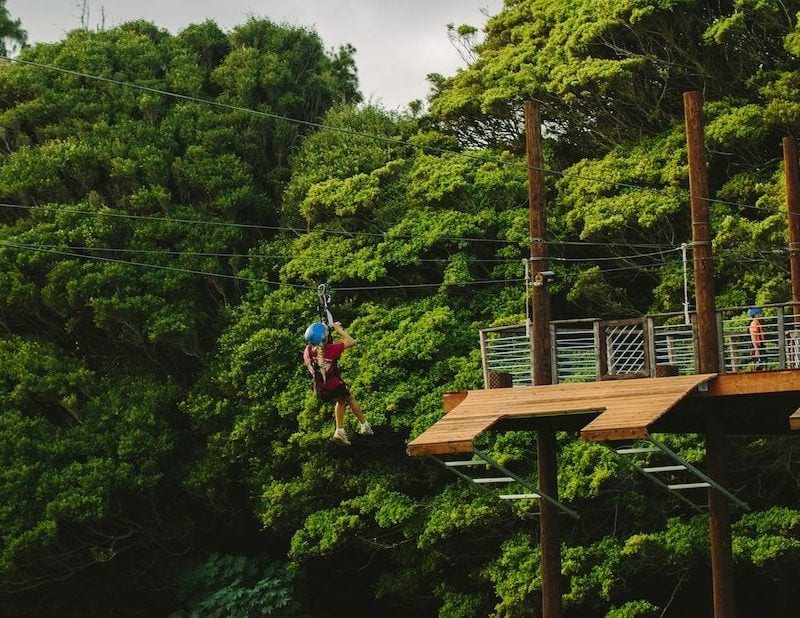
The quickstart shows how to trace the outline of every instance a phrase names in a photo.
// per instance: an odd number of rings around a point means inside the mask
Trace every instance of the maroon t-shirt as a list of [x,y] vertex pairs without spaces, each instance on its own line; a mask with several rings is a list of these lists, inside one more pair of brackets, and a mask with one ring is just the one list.
[[[328,392],[332,391],[343,383],[338,371],[338,360],[341,356],[345,348],[345,343],[338,342],[324,345],[323,358],[324,359],[323,366],[319,368],[325,373],[326,380],[323,386],[323,390]],[[312,364],[317,358],[316,351],[311,345],[307,345],[304,351],[303,358],[305,364],[313,376],[314,374]]]

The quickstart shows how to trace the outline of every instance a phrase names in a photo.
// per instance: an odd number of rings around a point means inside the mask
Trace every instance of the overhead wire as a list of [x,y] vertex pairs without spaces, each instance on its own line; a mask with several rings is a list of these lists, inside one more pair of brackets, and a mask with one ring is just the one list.
[[[553,246],[578,247],[629,248],[633,249],[648,248],[658,249],[649,253],[636,253],[611,256],[587,256],[576,258],[549,256],[550,260],[568,263],[638,259],[680,250],[680,246],[662,244],[548,240],[547,244]],[[253,228],[295,232],[308,232],[300,228],[196,219],[190,219],[91,211],[68,207],[58,209],[57,213],[79,214],[100,217],[106,217],[185,224]],[[286,256],[252,253],[225,253],[180,251],[98,247],[82,247],[74,246],[75,249],[140,253],[163,253],[179,255],[194,255],[212,257],[259,257],[267,259],[293,259]],[[388,240],[416,238],[409,235],[392,235],[388,233],[353,232],[352,236],[363,234]],[[53,207],[4,203],[0,203],[0,207],[16,209],[54,211]],[[467,258],[467,261],[487,263],[511,263],[523,258]],[[442,240],[473,241],[490,241],[495,239],[488,239],[445,236]],[[413,261],[426,262],[445,262],[447,258],[419,258]],[[769,250],[776,254],[784,254],[788,247],[777,247]],[[737,252],[735,250],[719,249],[717,253]],[[505,243],[515,243],[522,247],[517,241],[497,239]],[[52,245],[56,248],[61,245]]]
[[[53,249],[91,251],[118,253],[203,257],[226,258],[258,258],[282,261],[289,261],[296,258],[283,254],[264,254],[255,252],[249,253],[223,252],[210,252],[164,249],[144,249],[111,247],[89,246],[70,244],[44,244],[38,243],[34,246],[45,249]],[[516,263],[520,259],[464,258],[467,262],[480,263]],[[454,261],[448,258],[411,258],[409,262],[438,263],[445,263]]]
[[0,241],[0,246],[38,252],[96,261],[123,264],[182,273],[217,277],[229,279],[276,285],[286,285],[297,288],[302,288],[311,290],[316,288],[311,286],[273,281],[262,279],[249,278],[221,273],[214,273],[206,271],[131,261],[107,257],[97,256],[41,247],[34,245],[4,241]]
[[405,140],[329,125],[322,123],[300,119],[237,105],[229,104],[205,98],[192,96],[115,79],[86,73],[79,71],[18,58],[0,57],[0,60],[54,71],[75,76],[99,81],[183,100],[191,102],[205,104],[233,111],[238,111],[313,128],[329,130],[352,136],[365,138],[401,146],[408,146],[442,154],[456,154],[480,161],[489,162],[495,162],[494,158],[471,155],[429,145],[417,145]]
[[656,262],[651,264],[641,265],[635,265],[623,267],[619,267],[604,269],[598,269],[599,273],[605,274],[613,272],[620,272],[630,270],[648,270],[652,268],[660,268],[667,265],[673,265],[682,264],[682,260],[666,260],[664,261]]
[[[611,261],[646,258],[668,252],[679,251],[681,247],[665,244],[550,240],[547,244],[553,246],[576,247],[584,246],[591,247],[640,249],[645,248],[654,248],[658,250],[648,253],[636,253],[611,256],[588,256],[576,258],[556,256],[548,256],[550,260],[566,263],[584,263],[600,261]],[[309,231],[300,228],[196,219],[191,219],[92,211],[67,207],[61,207],[56,212],[63,213],[159,222],[225,227],[265,229],[298,233]],[[293,259],[286,256],[252,253],[224,253],[118,248],[73,246],[74,249],[129,253],[161,253],[179,255],[193,255],[209,257],[251,257],[269,259]],[[391,240],[414,239],[409,235],[393,235],[389,232],[378,233],[372,232],[338,232],[353,235],[363,235]],[[520,242],[503,239],[493,239],[462,237],[442,237],[442,240],[490,242],[495,241],[521,246]],[[38,210],[53,212],[54,208],[50,206],[24,205],[2,202],[0,207],[13,209]],[[493,263],[511,263],[523,258],[466,258],[470,262]],[[413,262],[447,262],[447,258],[418,258]],[[787,251],[786,246],[772,249],[774,253]],[[730,252],[736,250],[718,250],[718,253]],[[336,233],[337,231],[325,230],[325,233]],[[53,244],[52,248],[59,247]]]
[[[78,253],[75,251],[95,251],[115,253],[127,253],[151,255],[188,256],[195,257],[236,257],[249,258],[254,257],[289,260],[294,258],[281,255],[233,253],[222,253],[195,251],[182,251],[151,249],[135,249],[108,247],[92,247],[77,245],[37,244],[7,241],[0,241],[1,246],[39,251],[72,257],[148,267],[198,274],[280,285],[284,283],[262,279],[257,279],[189,269],[159,265]],[[567,258],[549,257],[550,260],[563,262],[580,263],[604,261],[621,261],[637,257],[641,258],[662,255],[668,252],[655,252],[647,254],[630,255],[622,257],[607,257]],[[633,265],[615,268],[601,269],[597,272],[607,272],[642,269],[669,263],[680,263],[680,260],[664,260],[645,264]],[[471,282],[477,284],[504,283],[523,281],[525,279],[491,279],[491,280]],[[446,259],[429,258],[421,258],[413,261],[438,263],[450,261]],[[515,263],[519,260],[489,260],[475,259],[474,262]],[[356,290],[375,289],[374,285],[338,289]],[[442,285],[438,283],[428,284],[409,284],[409,287],[426,287]],[[381,289],[394,289],[404,286],[399,284],[391,286],[381,286]],[[311,289],[311,286],[296,286]],[[680,247],[669,251],[680,250]],[[764,259],[757,261],[768,261]]]
[[[97,212],[68,207],[58,209],[58,213],[67,213],[135,220],[140,220],[210,226],[268,230],[298,233],[311,233],[308,229],[280,226],[195,219],[160,217],[149,215],[136,215],[125,213]],[[363,236],[384,238],[386,240],[403,240],[417,238],[411,235],[395,235],[388,232],[381,233],[373,232],[354,232],[339,230],[324,230],[324,234],[333,234],[349,236]],[[519,244],[515,240],[446,236],[441,239],[468,242],[490,242],[510,244]],[[0,207],[15,209],[42,210],[52,210],[51,207],[43,206],[0,203]]]
[[[150,215],[137,215],[126,213],[101,212],[69,207],[59,207],[57,213],[63,213],[146,221],[200,225],[292,232],[298,234],[311,232],[307,229],[284,226],[275,226],[259,224],[165,217],[161,217]],[[646,243],[632,243],[610,242],[547,240],[548,245],[579,246],[591,246],[611,248],[652,248],[675,249],[674,245]],[[393,234],[389,232],[353,232],[338,230],[320,230],[327,234],[334,234],[350,236],[362,236],[382,238],[388,241],[413,239],[417,237],[410,235]],[[505,239],[495,239],[454,236],[442,236],[441,239],[462,242],[493,242],[521,246],[521,242]],[[0,201],[0,207],[12,209],[54,211],[52,206],[12,204]]]
[[681,246],[676,247],[666,248],[658,251],[647,253],[631,254],[620,256],[600,256],[577,258],[553,257],[547,257],[551,260],[567,263],[577,263],[590,261],[594,262],[603,261],[619,261],[624,260],[645,258],[662,255],[666,253],[681,251]]
[[[258,278],[252,278],[192,269],[139,262],[72,252],[23,243],[17,243],[0,240],[0,246],[16,249],[39,252],[101,262],[107,262],[189,274],[223,278],[254,283],[263,283],[278,286],[287,286],[299,289],[317,290],[316,286],[275,281]],[[336,286],[336,291],[358,291],[437,287],[448,285],[459,287],[467,286],[522,282],[523,278],[517,279],[479,280],[460,282],[445,282],[418,284],[376,285],[364,286]]]
[[644,243],[623,243],[610,241],[608,242],[584,241],[565,241],[557,240],[548,240],[545,242],[549,245],[578,246],[597,246],[611,248],[617,248],[621,247],[630,248],[638,248],[642,249],[653,248],[674,249],[676,245],[666,244]]
[[195,96],[183,94],[83,72],[20,58],[0,57],[0,59],[8,62],[35,67],[130,88],[196,103],[205,104],[234,111],[238,111],[318,129],[323,129],[391,144],[416,148],[426,151],[459,156],[481,162],[532,169],[548,174],[600,183],[615,187],[649,191],[671,193],[679,197],[757,210],[766,210],[756,205],[703,196],[695,196],[688,190],[669,187],[652,187],[580,174],[573,172],[557,170],[551,168],[532,166],[526,163],[508,161],[497,157],[481,156],[462,151],[456,151],[429,145],[417,144],[398,138],[394,138],[296,118]]
[[[225,258],[258,258],[288,261],[296,258],[285,255],[252,253],[210,252],[161,249],[144,249],[77,245],[29,243],[18,241],[2,241],[9,245],[32,247],[43,250],[64,251],[91,251],[112,253],[177,256]],[[548,260],[572,264],[608,261],[621,261],[655,256],[673,252],[680,251],[680,247],[644,254],[632,254],[621,256],[591,256],[580,258],[565,258],[549,256]],[[520,259],[496,259],[466,258],[467,261],[475,263],[495,263],[508,264],[517,263]],[[447,258],[415,258],[408,261],[414,263],[418,262],[429,263],[445,263],[454,261]],[[725,254],[734,254],[738,256],[751,255],[727,250]],[[760,252],[754,252],[763,257],[758,261],[770,261]],[[658,265],[663,262],[653,262]],[[625,267],[636,268],[637,266]]]
[[154,255],[162,255],[221,258],[259,258],[279,260],[287,260],[291,259],[289,256],[252,253],[218,252],[186,251],[181,250],[159,249],[144,249],[88,246],[69,244],[42,244],[38,243],[34,246],[44,249],[92,251],[115,253],[124,253]]
[[[630,265],[626,266],[609,268],[599,268],[589,272],[600,274],[605,274],[615,272],[619,272],[631,270],[647,270],[655,268],[660,268],[666,265],[678,264],[682,264],[682,260],[665,260],[656,262],[648,264]],[[562,278],[567,279],[567,278],[572,279],[578,278],[587,271],[582,271],[580,272],[573,272],[565,273]]]

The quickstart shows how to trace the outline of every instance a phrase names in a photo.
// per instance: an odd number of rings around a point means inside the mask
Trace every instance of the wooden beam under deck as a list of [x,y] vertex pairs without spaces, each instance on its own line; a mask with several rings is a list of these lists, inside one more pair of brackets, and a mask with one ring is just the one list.
[[651,432],[675,433],[703,432],[707,421],[720,422],[724,433],[730,435],[776,435],[787,434],[793,430],[800,430],[800,424],[792,420],[793,413],[800,408],[800,369],[724,374],[709,382],[707,390],[694,393],[680,402],[670,413],[649,427]]
[[796,369],[786,370],[748,372],[723,374],[719,375],[713,380],[709,382],[707,391],[698,391],[693,396],[704,398],[713,397],[778,393],[800,393],[800,370]]
[[660,378],[644,378],[621,381],[562,384],[473,391],[446,395],[447,414],[407,446],[411,456],[472,452],[474,438],[492,427],[525,424],[530,428],[545,426],[557,430],[573,430],[580,426],[582,438],[594,441],[605,441],[642,438],[654,432],[686,433],[702,431],[708,418],[715,417],[722,421],[724,433],[733,434],[778,434],[800,429],[800,369],[718,375],[711,374]]

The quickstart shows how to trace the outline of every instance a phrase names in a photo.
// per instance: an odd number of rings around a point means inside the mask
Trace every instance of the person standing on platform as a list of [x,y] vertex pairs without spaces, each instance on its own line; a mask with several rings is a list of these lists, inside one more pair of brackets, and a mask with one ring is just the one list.
[[763,310],[759,307],[753,307],[748,310],[748,315],[751,319],[749,327],[749,331],[751,342],[752,369],[757,371],[765,369],[764,342],[764,334],[763,327],[760,320],[763,318]]

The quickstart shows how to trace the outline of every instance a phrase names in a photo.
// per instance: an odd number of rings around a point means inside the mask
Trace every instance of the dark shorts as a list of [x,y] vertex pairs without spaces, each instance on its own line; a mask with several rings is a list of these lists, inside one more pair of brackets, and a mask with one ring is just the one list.
[[348,386],[343,382],[330,391],[324,391],[320,394],[320,398],[325,402],[329,402],[334,401],[340,398],[350,396],[350,392]]

